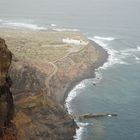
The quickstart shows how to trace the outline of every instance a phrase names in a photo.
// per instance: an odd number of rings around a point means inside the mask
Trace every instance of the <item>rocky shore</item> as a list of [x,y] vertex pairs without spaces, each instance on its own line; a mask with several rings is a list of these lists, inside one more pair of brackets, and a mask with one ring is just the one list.
[[18,131],[17,132],[17,139],[32,140],[72,140],[74,135],[75,135],[77,126],[73,119],[73,117],[69,115],[64,107],[65,98],[66,98],[70,90],[79,82],[84,79],[94,77],[94,70],[100,66],[106,61],[108,56],[106,51],[95,43],[89,40],[79,32],[68,32],[46,31],[33,31],[9,29],[4,29],[0,28],[0,37],[4,38],[9,48],[13,54],[13,58],[12,65],[9,72],[11,78],[13,82],[12,90],[15,104],[15,111],[14,122]]

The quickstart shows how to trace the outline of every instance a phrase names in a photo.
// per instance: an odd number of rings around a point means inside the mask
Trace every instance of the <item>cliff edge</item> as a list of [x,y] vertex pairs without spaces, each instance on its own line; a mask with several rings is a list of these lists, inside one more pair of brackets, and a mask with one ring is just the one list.
[[14,106],[12,94],[10,90],[10,88],[12,84],[12,82],[9,76],[8,75],[8,71],[12,61],[12,54],[8,49],[6,44],[5,43],[5,39],[4,41],[1,37],[0,39],[0,140],[16,140],[16,129],[14,123],[12,122],[14,117]]

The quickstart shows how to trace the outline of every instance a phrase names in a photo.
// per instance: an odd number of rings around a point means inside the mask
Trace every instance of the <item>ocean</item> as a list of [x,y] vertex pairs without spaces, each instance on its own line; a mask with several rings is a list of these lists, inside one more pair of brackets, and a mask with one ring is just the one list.
[[108,51],[109,55],[108,61],[103,66],[96,70],[96,77],[93,79],[87,79],[81,82],[72,89],[66,101],[66,106],[69,113],[77,115],[88,113],[113,112],[119,115],[116,117],[107,117],[82,121],[76,120],[79,128],[75,137],[73,138],[76,140],[140,140],[140,85],[139,87],[140,79],[140,20],[139,16],[140,10],[140,0],[81,0],[61,0],[57,1],[53,0],[26,0],[22,1],[18,0],[0,0],[0,27],[22,28],[26,28],[34,30],[42,30],[53,29],[59,31],[75,31],[79,30],[84,33],[87,37],[100,45]]

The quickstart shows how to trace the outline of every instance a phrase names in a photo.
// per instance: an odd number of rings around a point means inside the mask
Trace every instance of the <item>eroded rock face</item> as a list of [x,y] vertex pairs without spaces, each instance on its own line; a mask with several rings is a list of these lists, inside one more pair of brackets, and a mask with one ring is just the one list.
[[77,126],[76,125],[72,118],[68,115],[66,111],[64,111],[63,107],[58,104],[47,96],[45,100],[45,98],[41,92],[40,94],[26,97],[24,97],[16,102],[16,106],[18,106],[15,118],[15,121],[18,132],[17,135],[18,140],[65,140],[73,140],[73,136],[75,135],[75,130]]
[[14,140],[16,139],[14,135],[15,135],[15,131],[14,124],[12,124],[12,122],[14,114],[14,107],[12,93],[10,92],[10,88],[12,84],[10,77],[8,76],[8,72],[12,59],[12,54],[8,49],[6,44],[5,43],[5,39],[4,41],[1,37],[0,40],[0,140]]
[[4,85],[6,82],[6,77],[8,73],[9,68],[12,60],[12,54],[8,49],[6,44],[5,43],[5,39],[4,41],[1,37],[0,40],[0,86]]

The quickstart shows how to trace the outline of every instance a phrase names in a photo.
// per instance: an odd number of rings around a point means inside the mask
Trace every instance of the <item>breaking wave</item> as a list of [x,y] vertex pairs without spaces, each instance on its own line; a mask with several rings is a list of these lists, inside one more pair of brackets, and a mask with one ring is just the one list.
[[115,64],[126,65],[131,65],[127,61],[129,57],[133,57],[136,61],[136,62],[140,61],[140,59],[137,55],[137,53],[140,53],[140,46],[137,45],[135,48],[130,48],[122,50],[118,50],[112,49],[114,48],[110,46],[110,42],[114,41],[116,39],[113,37],[103,37],[95,36],[93,37],[89,37],[90,40],[92,40],[101,46],[107,51],[109,55],[108,59],[106,63],[104,63],[104,65],[95,70],[95,78],[93,79],[93,83],[99,83],[102,78],[102,70],[105,70],[109,68],[110,67],[114,66]]
[[[95,36],[93,37],[89,37],[90,40],[92,40],[104,48],[108,53],[109,54],[108,61],[101,67],[98,69],[106,69],[113,66],[113,65],[118,64],[125,65],[129,65],[128,61],[127,63],[127,58],[130,57],[132,57],[135,53],[140,52],[140,46],[137,45],[135,48],[131,48],[122,50],[117,50],[115,49],[111,46],[110,45],[111,42],[115,40],[115,38],[113,37],[103,37]],[[136,57],[135,57],[137,61],[138,59],[137,55]]]
[[51,24],[51,27],[56,27],[58,25],[54,24]]
[[72,90],[71,91],[68,95],[68,96],[65,101],[65,106],[67,109],[69,114],[72,114],[73,111],[71,107],[71,103],[74,98],[78,95],[78,90],[80,90],[84,88],[85,88],[85,81],[82,82],[75,86],[76,87]]
[[57,25],[53,23],[49,25],[44,26],[40,26],[36,24],[31,23],[27,21],[28,22],[24,22],[12,21],[0,19],[0,27],[1,27],[16,28],[14,29],[19,28],[23,28],[35,30],[45,30],[49,29],[60,32],[68,31],[69,32],[77,32],[80,30],[78,29],[65,28],[61,27],[60,28],[55,26],[57,26]]
[[74,136],[74,140],[81,140],[83,132],[84,132],[85,127],[89,125],[89,123],[77,122],[76,122],[79,128],[79,129],[76,130],[76,136]]
[[94,36],[95,39],[104,40],[108,41],[112,41],[116,39],[113,37],[106,37]]
[[46,30],[47,28],[39,26],[35,24],[26,23],[18,22],[4,22],[1,24],[5,27],[9,27],[20,28],[26,28],[36,30]]

